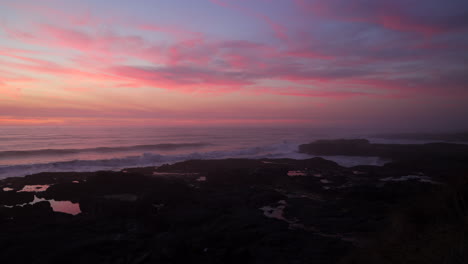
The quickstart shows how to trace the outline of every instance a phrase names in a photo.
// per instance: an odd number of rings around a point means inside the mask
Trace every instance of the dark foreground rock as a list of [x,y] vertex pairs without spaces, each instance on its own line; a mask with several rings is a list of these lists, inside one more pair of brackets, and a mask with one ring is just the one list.
[[463,132],[443,133],[407,133],[385,134],[377,134],[372,137],[391,139],[419,140],[441,141],[456,142],[468,142],[468,130]]
[[374,144],[365,139],[339,139],[335,140],[318,140],[308,144],[299,145],[299,151],[307,154],[323,156],[373,156],[392,161],[388,168],[394,168],[410,170],[418,169],[421,170],[432,171],[434,175],[456,173],[466,168],[466,164],[468,164],[468,145],[463,144],[443,143],[413,144]]
[[420,160],[424,159],[433,161],[438,159],[458,161],[462,160],[464,161],[468,160],[468,145],[463,144],[443,143],[411,144],[371,144],[367,139],[339,139],[337,140],[318,140],[309,144],[304,144],[299,147],[300,152],[316,155],[329,155],[364,156],[376,156],[391,159],[395,161],[416,160]]
[[[362,166],[347,168],[321,158],[304,160],[280,159],[249,160],[245,159],[210,160],[195,160],[157,167],[128,169],[117,172],[67,173],[44,173],[21,178],[12,178],[0,181],[0,256],[3,263],[364,263],[371,259],[377,261],[368,263],[384,263],[386,251],[371,245],[378,241],[391,247],[404,240],[412,241],[413,250],[418,250],[419,243],[410,239],[420,222],[423,233],[435,226],[434,215],[442,215],[440,201],[435,208],[420,201],[449,193],[446,188],[451,184],[441,175],[427,176],[428,169],[410,165]],[[409,230],[394,230],[394,223],[399,223]],[[79,205],[79,212],[67,210],[67,206]],[[451,227],[453,218],[443,218],[445,225]],[[428,212],[428,215],[408,215],[407,212]],[[366,249],[375,252],[368,259],[364,258]],[[411,263],[403,259],[395,259],[396,263]],[[27,186],[34,192],[19,192]],[[392,233],[391,240],[381,239]],[[463,206],[456,214],[466,212]],[[420,208],[421,203],[432,210]],[[391,254],[400,254],[396,249]]]

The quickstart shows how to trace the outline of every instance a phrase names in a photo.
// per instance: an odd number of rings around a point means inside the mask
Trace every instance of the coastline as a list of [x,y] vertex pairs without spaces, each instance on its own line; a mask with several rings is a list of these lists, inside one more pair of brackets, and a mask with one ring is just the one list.
[[[435,201],[444,200],[446,195],[467,185],[455,183],[467,171],[468,167],[453,167],[447,160],[439,159],[423,166],[418,161],[400,161],[378,166],[366,166],[344,167],[323,158],[312,158],[304,160],[284,159],[238,159],[192,160],[154,167],[130,168],[119,171],[44,173],[0,180],[1,257],[7,262],[38,263],[66,262],[71,263],[113,263],[129,259],[131,263],[178,263],[182,262],[227,263],[311,263],[350,263],[354,260],[379,261],[386,257],[383,248],[375,248],[378,243],[405,243],[422,252],[421,256],[437,258],[431,247],[417,241],[403,230],[395,230],[395,223],[400,229],[415,222],[424,227],[420,234],[425,235],[437,228],[458,227],[447,219],[447,225],[439,226],[432,222],[447,217],[440,212],[445,205]],[[374,252],[372,258],[363,257],[362,250]],[[80,259],[69,258],[72,252],[79,253]],[[384,250],[399,250],[392,246]],[[25,249],[31,254],[22,254]]]

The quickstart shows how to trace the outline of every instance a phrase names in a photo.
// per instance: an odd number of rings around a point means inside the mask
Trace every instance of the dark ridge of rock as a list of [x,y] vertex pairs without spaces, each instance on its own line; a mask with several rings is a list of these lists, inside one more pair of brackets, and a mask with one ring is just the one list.
[[52,173],[40,173],[33,175],[28,175],[22,178],[24,180],[24,184],[29,185],[54,184],[57,183],[66,183],[83,180],[90,176],[96,174],[92,172],[91,173],[69,172],[64,173],[62,172],[54,172]]
[[[46,191],[34,193],[0,192],[1,202],[9,200],[15,205],[21,198],[30,201],[34,195],[52,200],[78,202],[82,213],[74,216],[52,211],[49,202],[10,208],[0,205],[0,256],[4,262],[15,263],[248,263],[337,263],[357,254],[362,244],[382,241],[379,236],[383,229],[391,230],[391,217],[403,214],[404,226],[410,223],[425,226],[420,232],[426,232],[443,205],[432,211],[432,204],[425,204],[418,199],[439,195],[450,182],[445,175],[434,175],[441,184],[432,183],[433,178],[421,172],[425,164],[421,162],[394,163],[383,166],[359,166],[347,168],[321,158],[304,160],[280,159],[259,159],[194,160],[158,167],[127,169],[117,172],[39,174],[22,178],[11,178],[0,181],[0,186],[23,186],[27,183],[52,184]],[[449,203],[446,207],[449,213],[460,212],[459,204]],[[409,238],[398,231],[395,240],[404,245]],[[443,167],[444,161],[436,159],[431,162],[435,166]],[[454,197],[468,199],[465,189]],[[427,220],[423,212],[430,212],[431,220]],[[288,175],[289,171],[297,171],[296,175]],[[415,176],[399,180],[408,175]]]
[[335,155],[356,156],[376,156],[393,160],[394,161],[419,161],[430,162],[438,159],[449,162],[455,165],[459,165],[468,162],[468,145],[461,144],[443,143],[413,144],[371,144],[368,140],[362,139],[340,139],[336,140],[320,140],[307,144],[299,145],[299,152],[315,155],[320,155],[331,156]]
[[92,177],[89,177],[85,183],[83,183],[86,192],[91,193],[113,194],[118,193],[134,193],[143,191],[147,188],[150,188],[147,186],[148,180],[146,176],[139,174],[135,174],[116,172],[105,171],[101,171],[96,173],[96,175]]
[[468,262],[467,233],[466,217],[468,213],[468,209],[465,205],[468,198],[468,176],[463,174],[458,176],[458,182],[436,186],[438,190],[415,194],[403,203],[396,204],[389,208],[385,221],[380,229],[373,234],[372,239],[361,247],[353,250],[351,254],[342,260],[342,264],[361,263],[365,264],[378,263],[464,263]]
[[190,160],[176,163],[171,165],[167,164],[161,166],[156,169],[157,172],[189,173],[200,173],[215,172],[220,169],[225,170],[238,169],[236,170],[253,169],[264,167],[283,167],[286,165],[280,164],[279,165],[273,164],[264,164],[261,160],[247,159],[224,159],[222,160]]
[[21,190],[25,185],[45,185],[61,183],[70,183],[76,181],[83,181],[90,176],[95,175],[95,172],[45,172],[32,175],[28,175],[24,177],[12,177],[0,180],[0,188],[9,187],[17,190]]
[[299,152],[304,153],[316,155],[339,155],[362,156],[376,156],[375,153],[376,152],[372,147],[369,141],[365,139],[338,139],[336,140],[318,140],[313,142],[309,144],[304,144],[299,146]]
[[80,198],[85,196],[89,194],[85,188],[84,184],[74,183],[57,183],[59,184],[54,184],[49,187],[46,191],[37,193],[36,196],[41,198],[52,199],[60,201],[64,201],[68,200],[72,202],[79,202]]
[[32,202],[34,199],[34,195],[33,193],[23,192],[7,191],[7,192],[0,190],[0,205],[5,205],[10,206],[18,204],[22,204]]
[[463,132],[443,133],[408,133],[386,134],[379,134],[374,136],[378,138],[394,139],[417,140],[430,140],[435,141],[433,140],[442,141],[457,141],[464,142],[462,141],[468,142],[468,131]]
[[3,220],[3,221],[7,220],[14,221],[23,221],[30,222],[31,220],[48,219],[53,217],[54,213],[51,208],[50,203],[46,201],[42,201],[31,205],[17,206],[10,208],[0,208],[0,221]]
[[121,170],[121,172],[128,173],[138,174],[147,175],[151,176],[157,167],[153,166],[151,166],[149,167],[130,168],[126,168]]
[[156,169],[157,172],[188,173],[204,173],[215,172],[220,169],[225,170],[231,170],[235,169],[242,170],[250,170],[262,168],[276,169],[288,169],[292,170],[297,169],[301,169],[309,167],[314,167],[320,169],[335,169],[342,168],[337,163],[318,157],[304,160],[284,159],[234,159],[212,160],[192,160],[176,163],[171,165],[167,164],[161,166]]

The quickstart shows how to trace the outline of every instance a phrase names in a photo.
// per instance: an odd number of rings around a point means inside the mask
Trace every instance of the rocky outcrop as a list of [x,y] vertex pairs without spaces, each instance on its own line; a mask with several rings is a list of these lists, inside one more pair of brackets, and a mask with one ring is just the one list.
[[[281,159],[258,159],[193,160],[165,166],[128,169],[116,172],[38,174],[22,178],[11,178],[0,181],[0,186],[15,186],[7,192],[0,192],[0,256],[4,262],[15,263],[272,263],[335,263],[348,259],[357,259],[359,249],[389,224],[389,215],[399,212],[407,204],[426,195],[443,192],[441,188],[446,185],[445,178],[428,175],[417,163],[410,163],[406,166],[361,166],[346,168],[322,158],[303,160]],[[81,213],[74,216],[57,211],[48,201],[68,201],[79,204]],[[31,193],[17,192],[30,183],[51,185],[47,189]],[[373,145],[367,142],[358,141],[349,145]],[[46,201],[28,204],[34,199],[46,199]]]
[[336,140],[318,140],[308,144],[299,145],[299,152],[314,155],[332,156],[336,155],[353,156],[375,156],[388,159],[395,161],[429,161],[440,160],[458,162],[463,162],[468,161],[468,145],[461,144],[441,143],[415,144],[371,144],[367,139],[340,139]]

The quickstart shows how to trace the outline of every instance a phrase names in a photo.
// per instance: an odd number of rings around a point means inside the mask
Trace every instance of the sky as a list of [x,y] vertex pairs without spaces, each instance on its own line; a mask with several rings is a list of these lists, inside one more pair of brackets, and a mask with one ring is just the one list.
[[120,0],[0,0],[0,125],[82,125],[239,126],[291,126],[399,129],[403,130],[434,129],[468,129],[468,2],[464,0]]

